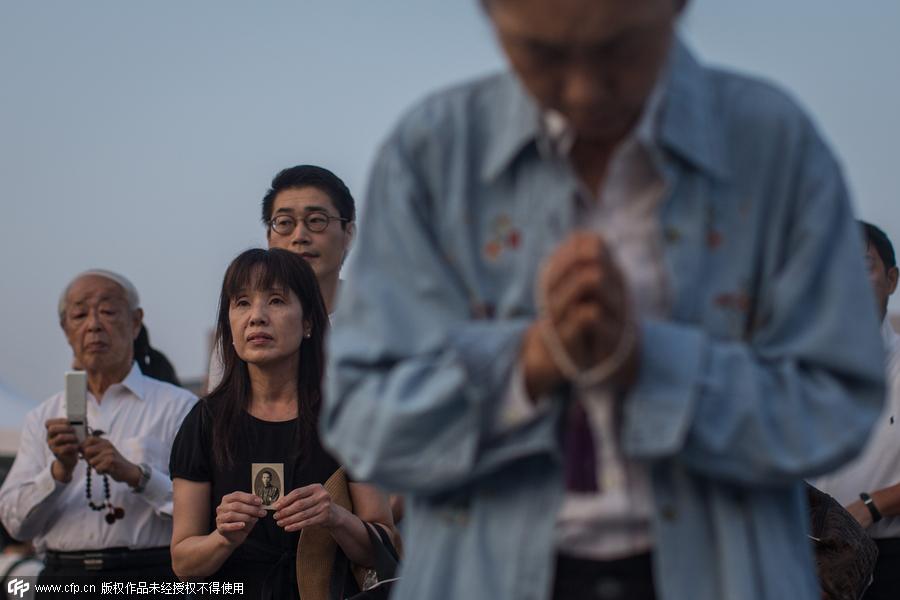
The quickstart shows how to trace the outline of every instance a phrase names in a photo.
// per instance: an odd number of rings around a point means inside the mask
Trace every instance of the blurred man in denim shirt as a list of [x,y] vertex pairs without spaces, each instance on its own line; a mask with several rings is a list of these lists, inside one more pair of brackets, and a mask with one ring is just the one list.
[[408,493],[407,560],[395,597],[441,599],[814,600],[819,594],[812,564],[801,479],[833,469],[861,451],[884,396],[883,354],[874,303],[867,300],[861,246],[838,164],[808,118],[787,95],[760,81],[701,66],[673,32],[684,2],[662,0],[485,0],[484,7],[512,70],[434,95],[409,112],[384,144],[373,170],[357,246],[335,319],[323,421],[325,438],[356,476]]

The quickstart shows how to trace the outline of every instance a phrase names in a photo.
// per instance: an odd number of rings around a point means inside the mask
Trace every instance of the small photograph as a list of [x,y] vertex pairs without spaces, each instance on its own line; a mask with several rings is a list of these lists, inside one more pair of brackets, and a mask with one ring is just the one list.
[[284,475],[283,463],[253,463],[251,476],[253,493],[261,498],[263,502],[262,508],[269,510],[274,510],[273,504],[281,497],[283,489]]

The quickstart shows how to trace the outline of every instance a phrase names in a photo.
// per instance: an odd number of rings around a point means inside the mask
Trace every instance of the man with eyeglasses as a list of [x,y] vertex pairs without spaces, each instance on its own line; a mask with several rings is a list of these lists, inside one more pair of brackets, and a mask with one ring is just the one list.
[[[339,274],[355,233],[355,202],[346,184],[330,170],[314,165],[298,165],[280,171],[274,178],[262,201],[262,221],[266,228],[266,235],[269,248],[282,248],[301,255],[311,266],[316,275],[328,313],[333,312],[339,284]],[[223,368],[218,348],[212,354],[209,369],[207,389],[213,390],[222,380]]]
[[[327,169],[312,165],[301,165],[282,170],[274,179],[262,202],[262,220],[266,227],[269,248],[278,247],[300,254],[314,269],[329,316],[334,310],[340,281],[339,274],[355,234],[355,202],[348,188],[341,179]],[[395,522],[399,522],[403,515],[403,501],[401,496],[391,496],[391,506]],[[220,360],[217,364],[216,384],[221,381],[222,369]],[[213,385],[213,364],[210,365],[210,390]]]
[[330,314],[333,310],[338,287],[340,270],[355,233],[355,203],[350,191],[341,179],[327,169],[311,165],[301,165],[282,170],[274,179],[262,202],[262,219],[267,228],[267,239],[270,248],[278,247],[300,254],[311,266],[316,274],[326,307]]

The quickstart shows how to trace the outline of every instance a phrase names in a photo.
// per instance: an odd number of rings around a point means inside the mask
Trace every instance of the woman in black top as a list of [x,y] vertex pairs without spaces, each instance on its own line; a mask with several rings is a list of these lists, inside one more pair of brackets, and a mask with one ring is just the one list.
[[[325,527],[352,563],[371,567],[375,559],[363,521],[382,523],[392,530],[393,524],[387,498],[370,485],[349,483],[354,514],[336,505],[322,485],[339,466],[321,446],[316,431],[323,366],[323,339],[328,320],[313,271],[301,257],[288,251],[255,249],[242,253],[229,266],[222,285],[217,332],[224,357],[224,381],[195,407],[186,418],[173,446],[170,469],[174,497],[172,555],[174,572],[182,578],[206,578],[223,582],[243,582],[247,598],[296,597],[295,551],[300,531],[308,526]],[[272,468],[252,481],[253,463],[282,463],[284,481],[274,481]],[[267,511],[256,492],[261,486],[277,486],[280,491],[273,510]],[[265,496],[275,497],[270,487]]]

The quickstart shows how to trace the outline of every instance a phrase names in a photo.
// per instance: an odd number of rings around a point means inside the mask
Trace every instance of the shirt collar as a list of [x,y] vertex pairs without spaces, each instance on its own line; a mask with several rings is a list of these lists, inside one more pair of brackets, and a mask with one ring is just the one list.
[[145,378],[139,367],[138,363],[136,361],[132,363],[132,367],[126,378],[122,380],[119,384],[127,389],[140,400],[144,400],[145,396]]
[[528,144],[533,143],[538,138],[540,131],[540,112],[518,80],[509,72],[502,76],[497,89],[496,98],[491,105],[496,114],[492,114],[488,124],[487,147],[481,174],[488,181],[496,179],[510,164]]
[[[718,122],[714,96],[708,74],[677,37],[673,43],[665,70],[635,131],[635,137],[648,148],[659,144],[696,167],[722,179],[727,176],[722,128]],[[499,176],[526,147],[548,133],[547,127],[557,128],[558,124],[546,122],[546,113],[542,114],[518,81],[509,74],[501,85],[495,106],[498,113],[493,120],[494,128],[490,133],[487,152],[482,174],[485,179],[492,180]]]
[[724,132],[712,85],[711,77],[707,70],[699,64],[681,40],[676,38],[669,59],[670,66],[667,93],[660,122],[659,139],[662,145],[694,166],[717,178],[725,178],[729,175],[726,160]]

